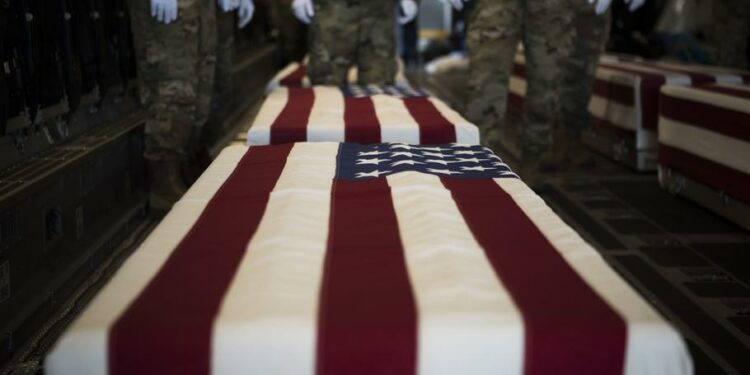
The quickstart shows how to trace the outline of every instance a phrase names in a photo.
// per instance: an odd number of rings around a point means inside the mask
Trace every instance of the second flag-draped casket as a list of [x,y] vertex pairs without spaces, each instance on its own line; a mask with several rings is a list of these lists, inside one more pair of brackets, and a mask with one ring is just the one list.
[[280,144],[290,142],[353,142],[367,144],[386,142],[400,142],[412,144],[444,144],[448,143],[479,144],[479,129],[441,101],[420,90],[395,86],[352,86],[347,87],[317,86],[310,88],[279,88],[268,95],[247,134],[247,144],[252,145]]
[[[664,85],[692,86],[714,83],[735,83],[750,82],[750,72],[739,71],[715,67],[643,60],[633,56],[623,55],[604,55],[601,59],[596,75],[592,96],[588,109],[591,116],[592,130],[587,135],[586,140],[588,144],[605,154],[642,171],[652,170],[656,168],[657,139],[660,90]],[[513,107],[521,108],[526,91],[526,67],[522,49],[517,54],[510,85],[509,102]]]
[[[659,130],[659,155],[660,177],[662,186],[695,200],[745,227],[750,229],[750,85],[713,84],[696,87],[665,86],[662,91]],[[694,183],[713,190],[715,194],[699,194],[700,189]],[[686,186],[685,179],[689,180],[692,186]]]
[[48,374],[139,374],[143,373],[252,374],[417,374],[692,374],[692,363],[680,335],[622,280],[602,259],[496,156],[481,146],[464,145],[418,146],[403,144],[358,145],[325,142],[227,148],[63,335],[45,362]]

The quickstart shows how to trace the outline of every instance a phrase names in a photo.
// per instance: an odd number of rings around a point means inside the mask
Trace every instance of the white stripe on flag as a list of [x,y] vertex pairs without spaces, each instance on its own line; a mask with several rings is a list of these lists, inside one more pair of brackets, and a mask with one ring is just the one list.
[[284,109],[289,99],[289,90],[286,88],[279,88],[271,93],[265,100],[260,110],[248,132],[247,141],[247,145],[266,145],[270,144],[271,138],[271,127]]
[[750,175],[750,143],[703,128],[661,117],[659,124],[659,142],[677,149],[685,151],[702,158],[731,168]]
[[340,88],[331,86],[314,86],[315,100],[308,120],[307,129],[307,142],[336,141],[345,141],[345,133],[344,110],[345,109],[344,98]]
[[507,192],[553,246],[592,289],[626,320],[628,331],[625,374],[629,375],[646,374],[685,374],[692,373],[692,364],[689,353],[677,331],[672,328],[606,264],[602,257],[545,204],[543,200],[521,181],[516,179],[495,179],[496,183]]
[[233,280],[214,325],[213,342],[213,374],[313,374],[315,369],[319,293],[327,244],[332,182],[335,175],[338,143],[297,143],[292,150],[284,169],[272,193],[265,213]]
[[524,333],[522,317],[490,265],[484,251],[477,242],[464,220],[450,193],[436,176],[411,172],[388,176],[401,234],[407,265],[419,312],[418,367],[420,374],[521,374],[524,366]]
[[419,125],[409,112],[404,103],[400,98],[384,95],[375,95],[370,98],[373,102],[377,116],[381,126],[381,141],[385,143],[397,143],[420,144],[420,132]]
[[467,121],[459,114],[442,101],[431,96],[429,99],[440,113],[455,127],[456,135],[456,143],[461,144],[478,144],[479,136],[479,131],[477,127]]

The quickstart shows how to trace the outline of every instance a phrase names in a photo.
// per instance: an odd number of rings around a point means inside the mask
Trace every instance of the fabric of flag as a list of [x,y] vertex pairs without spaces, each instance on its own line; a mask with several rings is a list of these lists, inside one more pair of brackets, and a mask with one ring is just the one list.
[[698,87],[665,86],[662,90],[660,110],[659,137],[659,164],[682,174],[705,185],[726,193],[733,198],[750,204],[750,126],[750,85],[712,84]]
[[225,150],[61,337],[44,363],[48,374],[418,374],[692,374],[692,362],[680,335],[613,271],[609,265],[498,159],[479,146],[448,145],[425,147],[394,144],[291,143],[277,146],[231,147]]
[[[596,74],[596,79],[589,108],[593,126],[606,129],[635,144],[637,150],[655,149],[657,145],[657,127],[659,116],[659,96],[661,87],[665,85],[676,85],[689,86],[716,83],[739,84],[745,82],[750,84],[750,72],[717,67],[644,60],[633,56],[621,55],[603,55]],[[525,62],[523,54],[519,52],[516,57],[513,75],[511,79],[509,99],[510,105],[517,108],[523,108],[523,99],[526,93]]]
[[445,144],[450,143],[479,144],[479,130],[440,100],[429,96],[424,91],[401,87],[354,86],[343,88],[328,86],[318,86],[311,88],[280,88],[268,95],[247,134],[248,145],[264,145],[294,142],[349,142],[365,144],[396,142],[415,144]]

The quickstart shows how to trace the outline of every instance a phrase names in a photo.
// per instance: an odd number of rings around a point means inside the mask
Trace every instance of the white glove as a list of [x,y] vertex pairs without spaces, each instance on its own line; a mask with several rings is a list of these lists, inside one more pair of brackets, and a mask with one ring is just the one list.
[[249,24],[253,17],[255,9],[254,5],[253,0],[240,0],[238,15],[239,20],[238,23],[239,28],[243,28]]
[[596,1],[595,11],[597,15],[599,15],[603,14],[607,11],[610,6],[612,2],[612,0],[588,0],[589,4],[594,4]]
[[151,0],[151,15],[157,20],[166,24],[168,24],[176,20],[178,16],[178,9],[177,0]]
[[219,8],[224,12],[229,12],[238,9],[240,4],[239,5],[239,0],[217,0]]
[[292,8],[295,15],[300,21],[306,24],[310,24],[314,15],[314,10],[312,0],[294,0],[292,4]]
[[459,11],[463,9],[464,5],[464,1],[469,1],[467,0],[448,0],[455,10]]
[[418,6],[415,0],[401,0],[400,4],[400,8],[404,16],[398,16],[398,21],[400,25],[406,24],[410,22],[416,18],[418,11]]
[[646,0],[624,0],[625,3],[629,5],[629,9],[632,13],[633,12],[637,10],[643,6]]

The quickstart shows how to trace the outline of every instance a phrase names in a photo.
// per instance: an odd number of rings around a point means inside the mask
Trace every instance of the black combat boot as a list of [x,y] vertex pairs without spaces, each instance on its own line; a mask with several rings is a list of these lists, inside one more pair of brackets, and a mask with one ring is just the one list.
[[161,215],[166,214],[177,201],[186,193],[187,189],[181,174],[181,162],[177,160],[172,160],[168,161],[149,161],[149,167],[152,184],[150,194],[150,207],[153,213],[157,215]]
[[515,171],[524,182],[533,189],[537,189],[541,187],[547,179],[560,170],[559,156],[551,149],[541,154],[535,155],[527,153],[522,153],[518,167]]

